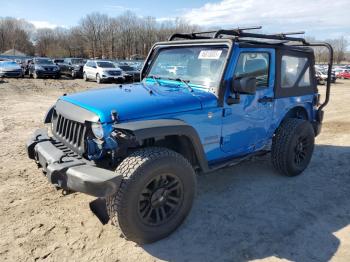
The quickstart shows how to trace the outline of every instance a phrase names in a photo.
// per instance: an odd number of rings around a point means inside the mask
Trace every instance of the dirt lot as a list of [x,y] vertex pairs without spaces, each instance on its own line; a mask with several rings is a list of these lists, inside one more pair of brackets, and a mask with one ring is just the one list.
[[282,177],[273,170],[269,162],[269,156],[199,177],[198,182],[198,194],[191,214],[182,226],[168,238],[151,245],[139,246],[120,237],[120,232],[109,224],[103,226],[89,209],[89,204],[94,198],[77,193],[64,197],[47,183],[46,179],[31,161],[27,159],[24,146],[25,141],[35,128],[42,126],[42,119],[47,109],[60,95],[96,86],[96,83],[85,83],[81,80],[56,80],[10,79],[0,83],[0,208],[0,261],[32,261],[36,260],[63,261],[150,261],[159,260],[182,261],[246,261],[251,260],[274,261],[350,261],[350,81],[343,80],[334,85],[330,104],[326,109],[325,122],[322,133],[317,139],[317,143],[311,164],[304,174],[295,178]]

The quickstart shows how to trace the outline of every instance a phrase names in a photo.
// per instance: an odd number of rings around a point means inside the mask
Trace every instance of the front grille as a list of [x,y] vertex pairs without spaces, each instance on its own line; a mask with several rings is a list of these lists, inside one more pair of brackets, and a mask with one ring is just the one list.
[[86,130],[86,126],[83,124],[66,118],[62,115],[57,112],[53,120],[53,132],[56,138],[70,148],[81,155],[84,153],[84,141]]
[[110,75],[117,76],[121,75],[121,71],[108,71],[109,76]]

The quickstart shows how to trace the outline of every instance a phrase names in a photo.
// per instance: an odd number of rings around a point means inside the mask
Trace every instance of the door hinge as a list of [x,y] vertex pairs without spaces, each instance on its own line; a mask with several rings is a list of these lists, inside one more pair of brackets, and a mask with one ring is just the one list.
[[269,97],[265,96],[263,97],[258,99],[258,102],[261,103],[270,103],[274,101],[274,98],[273,97]]

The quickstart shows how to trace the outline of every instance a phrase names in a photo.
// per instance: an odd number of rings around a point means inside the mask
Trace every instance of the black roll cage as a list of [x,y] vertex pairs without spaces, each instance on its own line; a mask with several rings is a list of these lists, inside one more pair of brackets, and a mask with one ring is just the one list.
[[[243,40],[250,41],[253,43],[258,43],[253,39],[274,40],[283,41],[276,44],[285,44],[291,42],[295,44],[286,45],[286,46],[305,47],[326,47],[329,53],[328,60],[327,84],[326,87],[326,96],[324,102],[320,105],[319,109],[320,111],[328,104],[330,96],[331,80],[332,69],[333,61],[333,48],[329,43],[325,42],[308,42],[305,38],[299,37],[290,37],[290,35],[297,35],[306,33],[304,32],[293,32],[274,34],[246,33],[245,30],[252,30],[261,29],[261,26],[254,27],[250,27],[232,29],[226,30],[227,29],[222,29],[214,31],[210,31],[187,33],[175,33],[169,37],[168,41],[172,41],[177,38],[190,40],[211,39],[215,39],[226,38],[223,36],[232,36],[234,41]],[[272,45],[274,43],[266,43]],[[265,43],[263,42],[258,42],[259,43]],[[208,36],[211,34],[213,36]]]

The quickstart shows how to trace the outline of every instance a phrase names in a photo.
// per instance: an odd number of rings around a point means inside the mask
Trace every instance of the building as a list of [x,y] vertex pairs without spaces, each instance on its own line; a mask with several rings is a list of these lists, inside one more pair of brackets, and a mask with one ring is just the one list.
[[13,56],[20,57],[24,57],[28,56],[26,54],[15,49],[11,49],[6,51],[5,52],[0,54],[0,56]]

